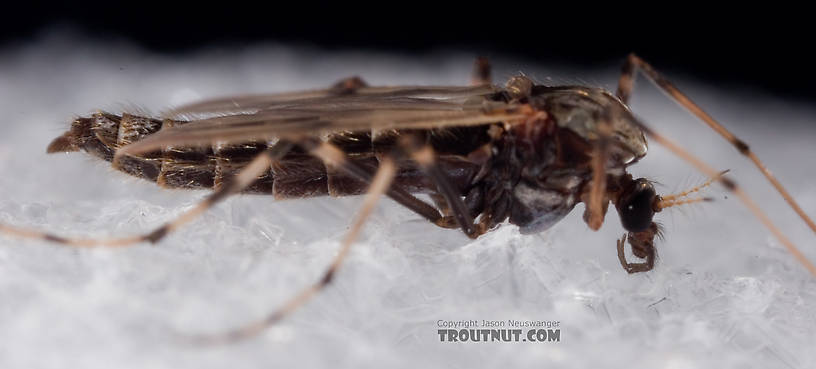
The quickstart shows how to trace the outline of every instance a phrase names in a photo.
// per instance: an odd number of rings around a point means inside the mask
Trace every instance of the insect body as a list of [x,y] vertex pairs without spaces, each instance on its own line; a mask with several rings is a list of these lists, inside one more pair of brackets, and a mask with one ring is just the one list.
[[[638,232],[649,233],[636,237],[651,239],[656,234],[650,221],[660,199],[647,181],[633,179],[625,169],[645,155],[647,150],[646,139],[626,107],[618,98],[603,90],[576,86],[562,87],[535,86],[527,77],[512,78],[505,89],[483,89],[469,96],[471,105],[474,97],[505,105],[520,104],[531,107],[535,112],[520,123],[493,122],[477,125],[426,130],[345,131],[328,134],[325,141],[344,152],[350,162],[373,173],[382,157],[398,148],[403,136],[420,137],[436,155],[434,161],[459,198],[463,198],[468,217],[481,219],[474,236],[481,234],[506,220],[520,227],[521,233],[534,233],[546,230],[570,212],[576,204],[588,198],[592,176],[593,147],[599,139],[598,128],[604,113],[613,110],[621,113],[609,122],[612,130],[606,167],[607,183],[606,195],[619,207],[623,223],[633,240]],[[123,158],[116,167],[129,174],[156,182],[161,186],[173,188],[219,188],[269,146],[266,141],[223,143],[191,148],[166,147],[161,150]],[[293,150],[274,162],[243,192],[272,194],[279,199],[329,195],[334,196],[364,194],[367,184],[327,165],[302,150]],[[120,116],[100,112],[90,117],[75,119],[70,131],[56,140],[48,151],[71,151],[80,149],[106,160],[113,161],[116,150],[166,129],[183,126],[190,122],[167,119],[161,120],[125,114]],[[432,179],[410,161],[402,160],[392,186],[410,193],[427,193],[434,197],[442,211],[439,215],[421,208],[426,216],[439,225],[456,226],[447,216],[454,210],[446,207],[444,196]],[[346,91],[320,104],[340,103],[353,92]],[[654,253],[650,252],[646,262],[652,267]],[[399,99],[388,97],[393,103]]]
[[[584,219],[592,230],[599,228],[610,203],[614,205],[627,232],[616,244],[621,265],[630,273],[652,270],[655,258],[654,238],[660,234],[653,215],[668,207],[708,199],[690,196],[716,180],[735,193],[815,276],[815,268],[734,183],[637,119],[627,106],[637,68],[733,144],[742,153],[752,160],[815,232],[816,226],[744,143],[731,134],[637,56],[627,58],[616,94],[594,87],[537,85],[524,76],[513,77],[503,88],[486,84],[489,74],[485,61],[478,62],[475,87],[369,87],[357,77],[343,80],[329,89],[282,94],[240,96],[206,101],[174,109],[161,119],[102,113],[74,120],[70,130],[50,143],[49,152],[85,151],[113,163],[115,168],[170,188],[213,188],[214,192],[196,207],[176,219],[143,236],[107,240],[71,239],[1,224],[0,231],[77,246],[124,245],[157,241],[226,197],[238,192],[271,194],[278,198],[297,198],[326,195],[339,196],[367,193],[364,205],[340,251],[322,278],[266,319],[230,333],[228,340],[252,335],[285,316],[330,282],[379,196],[386,195],[438,226],[459,229],[474,239],[507,220],[523,233],[536,233],[551,227],[581,202],[587,204]],[[658,196],[649,180],[633,178],[626,170],[647,154],[647,135],[710,176],[708,183],[677,194]],[[623,253],[627,238],[633,252],[643,262],[629,263]],[[430,194],[434,205],[414,197],[416,193]]]

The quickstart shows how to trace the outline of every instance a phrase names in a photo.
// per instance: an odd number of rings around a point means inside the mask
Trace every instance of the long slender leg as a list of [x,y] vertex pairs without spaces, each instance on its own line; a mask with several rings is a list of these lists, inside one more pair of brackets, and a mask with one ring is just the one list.
[[816,276],[816,268],[804,255],[774,224],[771,220],[736,183],[682,148],[675,143],[652,129],[639,120],[635,119],[634,121],[647,136],[663,145],[679,157],[691,164],[710,178],[715,178],[728,190],[736,195],[751,211],[774,235],[812,275]]
[[377,202],[389,188],[396,173],[396,166],[390,158],[384,158],[380,163],[378,170],[374,176],[362,206],[349,231],[344,238],[339,251],[321,278],[316,282],[306,288],[289,300],[280,308],[269,315],[264,319],[227,333],[214,336],[203,336],[195,337],[198,342],[207,344],[231,342],[251,337],[256,335],[285,317],[307,302],[324,288],[330,284],[335,274],[347,256],[353,243],[359,234],[365,222],[373,210]]
[[[377,173],[373,176],[363,168],[348,159],[344,153],[337,147],[327,142],[314,139],[306,139],[298,144],[312,155],[321,159],[328,165],[335,167],[361,181],[370,183],[369,190],[363,205],[349,232],[343,241],[340,251],[320,280],[302,291],[289,300],[279,309],[269,315],[264,319],[229,332],[213,336],[203,336],[195,337],[196,341],[206,344],[231,342],[251,337],[261,332],[266,328],[276,323],[304,304],[329,284],[337,270],[345,259],[352,244],[359,233],[361,228],[380,197],[385,194],[418,213],[422,215],[430,212],[416,206],[420,204],[434,212],[437,221],[443,219],[435,209],[398,188],[392,188],[391,183],[396,174],[396,165],[390,157],[386,156],[381,160]],[[434,217],[425,216],[430,219]]]
[[462,230],[468,237],[475,238],[484,233],[484,229],[482,229],[475,224],[469,209],[462,199],[460,194],[453,186],[438,165],[435,158],[435,154],[433,149],[429,144],[421,142],[419,138],[415,135],[406,134],[399,141],[400,146],[406,150],[411,157],[431,179],[437,187],[437,192],[445,199],[446,204],[455,220]]
[[[327,163],[334,165],[338,165],[343,171],[361,181],[369,184],[373,178],[368,171],[352,162],[345,159],[345,156],[340,149],[328,144],[320,142],[316,140],[302,140],[304,141],[300,144],[312,154],[321,158]],[[429,220],[437,224],[444,216],[439,214],[441,210],[444,214],[444,209],[437,210],[408,193],[396,187],[389,189],[388,196],[403,205]],[[331,90],[338,94],[355,94],[358,89],[369,85],[359,76],[352,76],[341,80],[332,85]],[[484,62],[489,76],[489,65],[485,59]]]
[[[311,154],[321,159],[328,164],[336,167],[343,172],[364,183],[371,183],[372,179],[372,174],[366,169],[352,161],[348,160],[343,151],[334,145],[329,143],[314,139],[307,139],[298,144]],[[440,225],[443,218],[437,209],[400,188],[396,186],[393,186],[388,189],[386,194],[394,200],[435,224]]]
[[816,223],[807,215],[784,187],[745,142],[738,138],[701,108],[660,74],[649,64],[634,54],[630,54],[623,67],[618,86],[617,95],[624,103],[628,103],[634,84],[637,70],[642,71],[649,79],[673,98],[678,103],[704,122],[711,128],[727,140],[743,155],[749,158],[806,224],[816,233]]
[[608,151],[610,139],[612,132],[611,117],[614,112],[607,110],[598,122],[598,138],[595,144],[591,165],[593,170],[592,180],[589,195],[589,200],[586,206],[585,220],[591,230],[598,230],[602,225],[608,201],[605,196],[606,192],[606,164],[608,157]]
[[0,224],[0,232],[20,237],[39,239],[75,247],[120,247],[145,242],[156,243],[173,231],[192,221],[219,202],[230,195],[237,193],[251,185],[263,172],[269,170],[271,163],[284,156],[292,147],[292,143],[282,141],[258,155],[229,182],[208,196],[193,208],[171,221],[146,234],[124,238],[96,239],[67,238],[47,233],[23,228],[4,224]]

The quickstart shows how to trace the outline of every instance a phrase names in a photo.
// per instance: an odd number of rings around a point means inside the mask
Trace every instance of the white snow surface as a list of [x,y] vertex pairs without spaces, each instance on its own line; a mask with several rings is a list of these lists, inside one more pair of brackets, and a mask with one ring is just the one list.
[[[277,201],[265,196],[232,197],[157,245],[144,244],[120,249],[76,249],[0,235],[0,368],[192,368],[317,367],[472,368],[476,367],[653,368],[816,368],[816,281],[746,209],[721,186],[706,191],[716,202],[670,209],[655,216],[667,230],[654,271],[629,276],[618,264],[614,243],[624,232],[612,207],[601,230],[593,233],[582,220],[582,205],[547,232],[526,237],[508,223],[474,241],[457,232],[437,228],[389,200],[383,200],[331,286],[285,320],[251,339],[232,344],[203,347],[189,343],[186,336],[223,332],[261,319],[319,277],[335,254],[362,197]],[[0,222],[45,230],[67,236],[123,236],[149,231],[199,202],[208,192],[168,190],[110,169],[108,164],[82,153],[45,155],[45,146],[68,127],[74,117],[96,111],[158,113],[171,106],[206,97],[324,87],[346,76],[360,75],[372,84],[467,84],[474,54],[463,50],[419,55],[397,55],[371,51],[327,51],[300,45],[223,46],[174,56],[153,54],[123,42],[93,40],[71,33],[56,32],[0,51]],[[717,85],[666,71],[679,87],[753,147],[809,213],[816,216],[816,108],[805,101],[790,101],[742,85]],[[732,170],[731,174],[811,260],[816,260],[815,236],[745,158],[710,130],[640,77],[631,107],[640,117],[717,168]],[[559,320],[561,342],[440,342],[439,320]],[[497,83],[521,71],[544,84],[590,84],[614,90],[619,66],[611,64],[584,71],[493,54]],[[704,176],[653,142],[648,155],[630,171],[658,182],[659,193],[676,192],[706,181]]]

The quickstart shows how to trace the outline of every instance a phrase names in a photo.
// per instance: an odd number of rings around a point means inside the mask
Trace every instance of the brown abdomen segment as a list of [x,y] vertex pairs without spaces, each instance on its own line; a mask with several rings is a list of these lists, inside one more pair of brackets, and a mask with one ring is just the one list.
[[[199,189],[216,189],[243,168],[258,154],[268,148],[269,142],[247,142],[238,144],[215,144],[209,147],[168,147],[163,150],[132,157],[123,158],[117,169],[134,176],[152,181],[165,188]],[[252,185],[244,193],[273,194],[277,199],[311,197],[327,195],[342,196],[362,194],[368,188],[365,184],[325,166],[323,162],[301,151],[295,150],[277,162]],[[82,150],[110,162],[117,148],[139,140],[162,129],[187,123],[169,119],[161,120],[127,114],[117,115],[101,112],[89,117],[80,118],[74,121],[70,131],[55,140],[48,151],[60,140],[60,151],[71,151]],[[379,164],[369,134],[338,134],[328,139],[349,154],[349,159],[367,168],[373,173]],[[439,163],[462,193],[466,192],[478,170],[478,166],[453,153],[439,156]],[[395,183],[410,192],[432,192],[436,189],[429,180],[410,163],[402,162]]]

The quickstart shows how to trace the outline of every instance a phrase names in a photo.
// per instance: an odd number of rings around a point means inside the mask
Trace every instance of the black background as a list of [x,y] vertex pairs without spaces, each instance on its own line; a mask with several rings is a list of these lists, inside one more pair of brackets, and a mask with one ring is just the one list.
[[656,2],[645,5],[630,3],[608,3],[600,5],[587,2],[567,5],[548,2],[526,3],[504,1],[456,3],[430,2],[384,2],[365,4],[351,4],[343,2],[271,2],[262,3],[221,2],[209,4],[131,3],[17,4],[19,8],[6,12],[0,23],[0,46],[26,44],[56,26],[69,26],[98,39],[126,39],[153,51],[168,54],[188,52],[215,45],[242,46],[264,41],[303,43],[327,49],[362,48],[409,54],[431,52],[450,48],[486,54],[527,57],[541,63],[554,62],[584,66],[621,61],[628,52],[636,52],[659,67],[710,81],[740,85],[792,99],[811,101],[816,97],[812,50],[814,46],[811,11],[778,5],[774,8],[739,5],[724,9],[713,9],[713,3],[703,4]]

